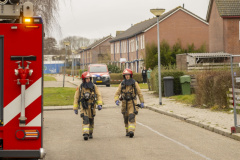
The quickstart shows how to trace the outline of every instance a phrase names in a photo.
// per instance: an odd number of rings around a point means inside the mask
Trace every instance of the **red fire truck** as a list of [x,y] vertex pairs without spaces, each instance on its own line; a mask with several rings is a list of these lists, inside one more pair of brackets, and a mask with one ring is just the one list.
[[0,158],[23,158],[40,159],[44,157],[45,153],[43,147],[43,68],[43,25],[41,17],[33,17],[33,4],[30,2],[23,3],[19,0],[0,0]]

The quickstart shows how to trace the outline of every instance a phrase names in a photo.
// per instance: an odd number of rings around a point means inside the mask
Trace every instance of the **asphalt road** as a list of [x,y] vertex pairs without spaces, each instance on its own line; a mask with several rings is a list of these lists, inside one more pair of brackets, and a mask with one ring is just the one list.
[[214,133],[174,118],[163,115],[146,109],[142,109],[137,117],[137,126],[134,138],[129,138],[125,136],[125,128],[123,122],[122,114],[120,112],[120,107],[110,107],[97,112],[95,120],[94,138],[87,141],[83,140],[81,124],[81,120],[79,116],[75,115],[72,110],[66,110],[44,111],[44,147],[47,153],[45,160],[78,160],[82,159],[91,160],[111,160],[115,159],[132,160],[144,160],[148,159],[155,160],[195,160],[208,159],[225,160],[229,159],[234,160],[238,160],[240,156],[240,142]]

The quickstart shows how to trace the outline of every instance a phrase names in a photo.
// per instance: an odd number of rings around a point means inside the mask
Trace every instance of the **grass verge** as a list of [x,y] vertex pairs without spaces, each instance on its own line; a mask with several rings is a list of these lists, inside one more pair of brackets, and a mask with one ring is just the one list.
[[169,98],[176,100],[178,102],[184,103],[187,104],[193,104],[193,102],[195,98],[195,94],[190,94],[192,95],[182,95],[172,96]]
[[70,88],[64,87],[66,88],[61,87],[57,88],[51,87],[49,88],[44,88],[43,92],[44,92],[43,98],[44,106],[58,106],[73,105],[74,97],[74,96],[76,89],[74,88]]
[[44,81],[56,81],[56,79],[55,78],[50,76],[45,76],[44,74]]
[[[175,101],[187,104],[193,105],[195,103],[193,103],[195,98],[195,94],[191,94],[193,95],[179,95],[170,97],[170,98],[175,100]],[[208,108],[212,111],[220,112],[233,113],[233,109],[229,108],[219,108],[219,106],[214,106],[210,108]],[[207,109],[204,106],[194,106],[198,108],[202,108]],[[240,110],[236,109],[238,110],[236,110],[237,114],[240,114]]]

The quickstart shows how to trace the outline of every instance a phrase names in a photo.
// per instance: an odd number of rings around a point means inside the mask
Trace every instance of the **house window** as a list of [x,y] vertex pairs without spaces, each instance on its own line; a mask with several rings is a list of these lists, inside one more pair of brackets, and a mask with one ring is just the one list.
[[125,53],[127,53],[127,41],[125,41]]
[[139,43],[138,45],[139,41],[139,38],[137,36],[136,41],[136,50],[138,50],[138,47]]
[[133,40],[130,40],[130,52],[133,52]]
[[120,42],[119,42],[115,44],[116,50],[117,55],[119,52],[120,54]]
[[117,55],[118,51],[118,43],[115,43],[115,52]]
[[120,41],[118,44],[118,52],[119,54],[121,49],[120,48]]
[[142,36],[140,36],[140,43],[139,41],[140,45],[140,49],[142,49]]
[[126,41],[123,41],[122,44],[122,53],[126,53]]
[[134,45],[135,42],[133,38],[130,42],[130,51],[133,52],[135,51],[135,43]]
[[142,46],[143,48],[142,49],[146,48],[145,47],[145,45],[144,34],[142,37]]
[[114,54],[114,44],[111,44],[111,54]]

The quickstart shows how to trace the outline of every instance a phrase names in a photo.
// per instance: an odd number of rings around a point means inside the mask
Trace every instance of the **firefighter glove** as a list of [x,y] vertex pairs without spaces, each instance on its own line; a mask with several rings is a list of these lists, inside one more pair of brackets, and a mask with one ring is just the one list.
[[140,107],[143,108],[144,108],[144,103],[141,103]]
[[77,114],[78,114],[78,110],[74,110],[74,113]]
[[98,105],[98,110],[101,110],[102,109],[102,105]]
[[120,102],[118,99],[116,102],[115,102],[118,107],[120,103]]
[[84,113],[81,113],[80,116],[82,119],[84,117]]

